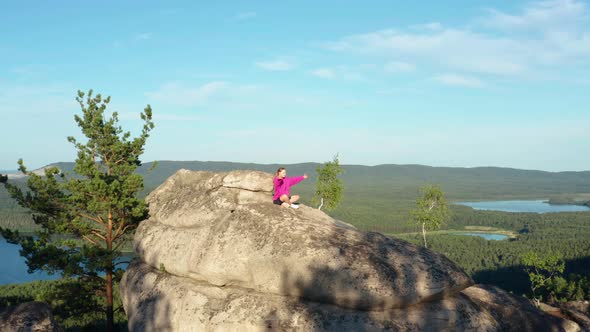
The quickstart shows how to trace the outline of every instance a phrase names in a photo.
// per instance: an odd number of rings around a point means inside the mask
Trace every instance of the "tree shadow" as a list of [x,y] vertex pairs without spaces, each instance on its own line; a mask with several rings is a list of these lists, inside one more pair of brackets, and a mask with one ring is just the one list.
[[[299,310],[303,315],[306,329],[313,331],[475,331],[483,330],[502,331],[558,331],[562,329],[563,322],[536,309],[525,299],[520,299],[492,286],[474,286],[471,292],[461,291],[472,284],[458,285],[445,281],[451,279],[451,273],[437,267],[442,264],[456,265],[443,256],[422,247],[414,246],[403,240],[392,239],[378,233],[363,233],[363,239],[372,250],[364,251],[363,247],[349,242],[338,242],[339,255],[363,255],[378,279],[398,289],[403,285],[400,304],[392,307],[392,301],[380,298],[371,289],[372,283],[352,282],[364,276],[350,269],[318,265],[309,268],[309,277],[303,278],[287,270],[282,271],[282,294],[295,294],[291,310]],[[436,294],[422,299],[417,304],[404,296],[412,297],[418,295],[427,276],[446,285]],[[268,331],[283,331],[284,323],[272,311],[266,318]],[[490,303],[479,299],[479,293],[494,300],[502,301],[511,310],[504,310],[501,304]],[[383,259],[392,257],[408,261],[400,264],[385,264]],[[419,264],[412,264],[412,260],[423,259],[427,269]],[[336,228],[332,239],[337,239],[340,229]],[[358,296],[346,296],[352,292]]]
[[[474,273],[472,277],[476,283],[485,284],[492,284],[517,295],[530,293],[531,285],[529,277],[525,270],[524,265],[519,264],[511,266],[494,269],[481,270]],[[572,274],[578,274],[590,278],[590,256],[566,260],[566,268],[563,274],[565,276]]]
[[20,304],[21,303],[33,301],[35,300],[34,296],[30,295],[13,295],[11,296],[4,296],[0,297],[0,311],[5,308]]
[[529,277],[525,270],[523,265],[520,264],[511,266],[494,269],[481,270],[474,273],[472,277],[476,283],[483,284],[492,284],[517,295],[528,293],[530,290],[530,282]]
[[[438,301],[445,296],[458,293],[462,288],[451,282],[447,283],[443,281],[453,279],[442,269],[436,268],[446,258],[430,253],[427,249],[415,246],[401,240],[394,240],[379,233],[364,233],[361,240],[356,243],[338,241],[346,230],[335,227],[331,238],[331,245],[338,249],[338,255],[353,259],[363,257],[375,275],[370,277],[380,280],[384,285],[400,290],[399,298],[394,301],[382,298],[375,292],[375,285],[365,281],[369,276],[347,268],[340,268],[318,265],[310,268],[309,278],[294,277],[289,270],[282,271],[282,294],[299,294],[293,298],[297,305],[297,309],[302,311],[313,331],[370,331],[437,330],[454,327],[463,318],[457,308],[465,305],[464,301]],[[425,273],[431,273],[432,279],[442,281],[447,289],[420,299],[424,302],[416,305],[417,297],[422,296]],[[420,256],[432,269],[428,271],[421,270],[412,261]],[[386,261],[397,256],[397,264],[392,265]],[[272,326],[281,326],[281,322],[274,321]],[[269,320],[276,318],[270,315]]]
[[156,287],[162,278],[158,275],[158,278],[143,278],[151,268],[146,265],[140,267],[141,261],[137,259],[130,264],[125,277],[121,282],[122,286],[121,288],[122,298],[126,303],[125,307],[128,320],[128,327],[129,331],[143,331],[147,332],[156,331],[173,331],[171,304],[168,298]]

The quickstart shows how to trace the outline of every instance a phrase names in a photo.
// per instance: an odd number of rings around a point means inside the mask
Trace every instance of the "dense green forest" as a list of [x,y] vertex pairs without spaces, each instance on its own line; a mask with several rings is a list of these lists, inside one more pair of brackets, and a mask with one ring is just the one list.
[[[411,232],[415,227],[408,222],[409,211],[413,208],[421,187],[428,184],[437,184],[441,186],[449,201],[472,200],[529,199],[546,199],[566,194],[572,197],[590,193],[590,171],[582,172],[549,172],[490,167],[466,168],[434,167],[415,165],[382,165],[376,166],[342,165],[345,172],[341,177],[345,187],[341,205],[330,213],[333,217],[350,223],[362,230],[389,233]],[[195,170],[226,171],[241,169],[259,170],[274,173],[279,166],[286,166],[289,175],[308,174],[310,178],[293,187],[293,191],[302,195],[302,203],[309,204],[315,188],[317,162],[290,165],[233,163],[227,162],[170,161],[159,161],[151,173],[152,163],[146,163],[137,170],[144,176],[145,188],[141,195],[146,195],[180,168]],[[24,212],[7,195],[3,187],[0,187],[0,210],[7,214]],[[55,163],[63,172],[72,172],[73,163]],[[0,227],[10,221],[0,215]]]
[[[516,232],[518,236],[512,240],[491,241],[478,237],[443,234],[432,234],[427,236],[430,249],[442,253],[458,264],[479,283],[493,284],[518,294],[528,293],[530,289],[529,278],[522,267],[522,256],[531,250],[542,255],[550,253],[561,253],[566,261],[565,275],[579,274],[590,278],[590,212],[549,213],[545,214],[527,213],[510,213],[494,211],[480,211],[461,208],[447,227],[451,229],[462,229],[466,226],[473,225],[492,226]],[[420,245],[421,237],[417,234],[394,234],[390,236],[401,238]]]

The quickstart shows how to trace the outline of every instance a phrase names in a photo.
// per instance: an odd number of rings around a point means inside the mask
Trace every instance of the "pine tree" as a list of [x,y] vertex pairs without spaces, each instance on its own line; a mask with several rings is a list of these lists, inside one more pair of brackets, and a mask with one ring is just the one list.
[[154,127],[151,108],[149,104],[140,115],[144,123],[142,130],[138,137],[131,139],[131,132],[125,132],[118,124],[117,112],[107,119],[104,114],[111,97],[104,98],[90,90],[86,95],[80,90],[76,99],[82,110],[82,116],[75,115],[75,120],[85,137],[85,142],[80,142],[73,137],[67,137],[77,150],[77,157],[74,168],[74,174],[63,174],[57,167],[46,167],[44,177],[27,171],[22,159],[18,162],[20,171],[28,176],[26,192],[7,182],[6,178],[2,177],[5,186],[10,194],[19,204],[32,212],[34,221],[41,229],[35,236],[24,236],[3,228],[2,233],[10,242],[22,245],[21,255],[25,257],[30,271],[44,270],[50,273],[61,272],[65,277],[78,276],[84,281],[97,282],[103,285],[106,305],[107,330],[112,331],[114,327],[113,294],[113,281],[120,279],[122,272],[115,261],[121,255],[119,250],[128,238],[128,234],[147,216],[147,206],[144,200],[138,198],[137,193],[143,189],[143,177],[134,172],[141,163],[139,157],[144,151],[144,147],[150,132]]
[[318,210],[321,210],[324,205],[326,210],[333,210],[338,206],[342,198],[344,188],[341,180],[337,177],[345,172],[339,165],[339,158],[338,154],[334,156],[332,161],[327,162],[322,166],[318,166],[316,170],[318,177],[316,184],[316,188],[314,196],[312,200],[314,204],[319,204]]

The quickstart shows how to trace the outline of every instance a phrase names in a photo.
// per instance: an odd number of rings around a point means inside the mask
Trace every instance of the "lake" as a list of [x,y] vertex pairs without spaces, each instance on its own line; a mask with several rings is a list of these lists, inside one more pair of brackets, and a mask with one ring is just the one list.
[[528,212],[539,213],[562,212],[577,212],[590,211],[590,208],[586,206],[574,205],[551,205],[545,202],[548,200],[519,200],[497,201],[467,202],[454,202],[454,204],[469,206],[477,210],[492,210],[510,212]]
[[508,236],[506,235],[501,234],[485,233],[479,233],[462,232],[458,232],[453,234],[459,235],[472,236],[476,236],[481,237],[487,240],[504,240],[508,238]]
[[3,259],[2,270],[2,274],[0,274],[0,284],[21,283],[39,280],[47,280],[58,279],[60,275],[55,275],[51,276],[43,272],[36,272],[32,274],[27,273],[27,266],[23,257],[19,253],[20,246],[8,243],[4,238],[0,237],[0,255]]
[[[19,254],[20,246],[8,243],[4,238],[0,237],[0,256],[3,260],[2,268],[2,272],[0,275],[0,285],[15,283],[22,283],[40,280],[53,280],[61,278],[60,274],[50,275],[40,270],[30,275],[27,271],[27,266],[23,257]],[[120,260],[129,260],[129,256],[123,258]]]

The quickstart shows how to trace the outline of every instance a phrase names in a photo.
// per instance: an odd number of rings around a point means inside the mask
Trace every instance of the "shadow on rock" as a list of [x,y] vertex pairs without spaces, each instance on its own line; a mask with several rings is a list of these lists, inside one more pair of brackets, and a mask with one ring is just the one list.
[[128,319],[128,325],[129,331],[172,331],[171,319],[173,319],[169,300],[166,298],[166,294],[160,293],[157,286],[160,281],[159,278],[142,278],[143,270],[140,268],[133,268],[138,265],[139,261],[135,261],[130,264],[126,274],[121,281],[121,292],[124,306]]

